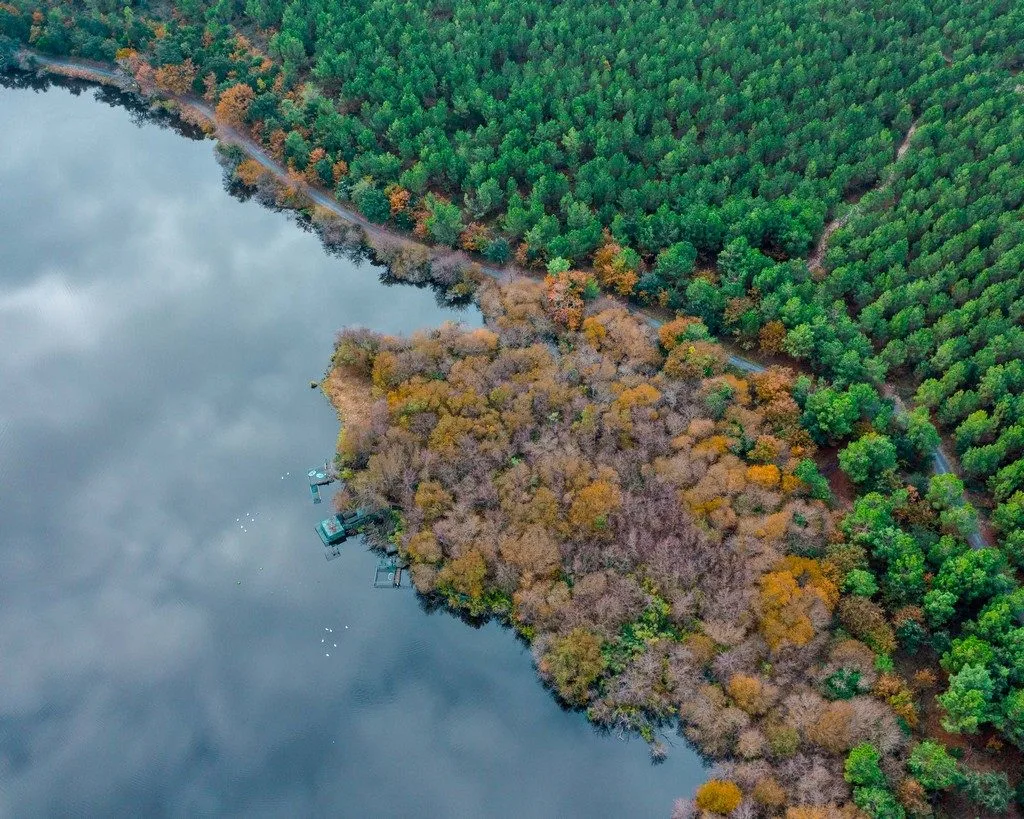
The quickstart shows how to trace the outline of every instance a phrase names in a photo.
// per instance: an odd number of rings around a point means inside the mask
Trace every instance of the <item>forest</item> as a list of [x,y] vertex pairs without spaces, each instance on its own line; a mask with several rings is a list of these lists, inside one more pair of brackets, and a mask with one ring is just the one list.
[[[817,0],[562,2],[238,0],[179,0],[173,4],[0,1],[0,68],[17,63],[18,48],[120,64],[144,91],[215,104],[218,124],[255,139],[299,178],[323,188],[371,220],[489,264],[534,272],[544,285],[481,290],[489,331],[390,340],[352,333],[339,341],[336,372],[374,384],[374,423],[348,429],[340,445],[362,501],[400,512],[392,536],[414,563],[418,587],[473,616],[504,616],[533,644],[540,671],[565,701],[586,708],[596,722],[642,733],[657,751],[660,733],[672,720],[724,767],[688,811],[828,815],[802,811],[850,802],[870,816],[928,815],[933,809],[1010,811],[1024,743],[1024,347],[1024,48],[1024,6],[1011,0],[830,4]],[[423,254],[385,252],[407,276],[440,278],[453,296],[466,296],[477,282],[463,256],[451,252],[431,268]],[[717,338],[783,368],[747,379],[730,372]],[[622,310],[625,302],[668,319],[659,341]],[[714,585],[746,619],[730,623],[701,592],[701,576]],[[867,731],[861,711],[883,705],[900,734]],[[231,172],[243,187],[266,185],[259,168],[236,155]],[[931,475],[933,451],[944,441],[956,474]],[[757,684],[756,708],[730,687],[734,673]],[[850,730],[812,728],[826,711]],[[789,730],[788,756],[771,742],[776,728]],[[817,700],[791,708],[780,689]],[[666,548],[688,566],[668,566]]]
[[[969,549],[959,535],[971,513],[955,476],[921,478],[931,426],[903,418],[871,388],[857,390],[853,423],[880,426],[858,440],[893,457],[844,458],[843,468],[872,485],[848,510],[834,504],[805,415],[829,388],[806,394],[803,379],[784,367],[740,378],[700,319],[680,317],[656,332],[608,298],[586,299],[577,330],[565,326],[565,310],[540,283],[523,279],[509,286],[486,282],[478,295],[487,329],[466,331],[452,325],[403,339],[352,329],[340,333],[326,389],[344,415],[337,456],[348,485],[337,499],[341,509],[370,508],[385,515],[373,536],[380,546],[392,544],[409,560],[416,588],[472,618],[498,617],[510,623],[531,645],[539,671],[560,697],[609,730],[639,732],[660,757],[675,725],[718,765],[693,802],[677,805],[677,816],[699,811],[794,816],[848,815],[852,805],[873,816],[928,815],[947,790],[995,812],[1007,810],[1014,795],[1007,775],[964,765],[940,743],[920,738],[935,692],[934,645],[950,646],[942,666],[960,677],[981,651],[976,624],[962,625],[973,610],[994,647],[988,660],[1010,678],[1021,671],[1014,620],[1024,600],[997,551]],[[977,730],[974,698],[953,685],[941,698],[950,728]],[[922,486],[893,480],[897,472]]]

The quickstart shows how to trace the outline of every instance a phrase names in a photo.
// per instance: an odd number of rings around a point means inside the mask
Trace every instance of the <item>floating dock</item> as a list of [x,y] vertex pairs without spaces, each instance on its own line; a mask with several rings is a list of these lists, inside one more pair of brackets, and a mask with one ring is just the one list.
[[407,568],[405,564],[401,563],[394,557],[382,557],[378,561],[374,576],[373,585],[378,588],[400,588],[402,581],[403,571]]
[[339,479],[330,467],[329,463],[325,461],[323,468],[312,469],[307,472],[307,476],[313,503],[318,504],[322,502],[318,487],[328,485]]
[[359,533],[365,524],[373,518],[372,514],[359,510],[332,516],[323,520],[316,526],[315,530],[324,546],[326,559],[331,560],[341,555],[339,546],[350,537]]
[[[375,518],[375,514],[360,510],[356,510],[337,514],[320,521],[314,528],[323,545],[326,560],[331,561],[341,556],[341,546],[349,537],[360,533],[365,525]],[[401,588],[404,574],[408,568],[407,564],[394,554],[389,554],[378,559],[374,574],[373,585],[378,588]],[[336,480],[329,473],[312,470],[307,474],[310,480],[310,489],[314,496],[314,503],[320,502],[318,491],[318,487]]]

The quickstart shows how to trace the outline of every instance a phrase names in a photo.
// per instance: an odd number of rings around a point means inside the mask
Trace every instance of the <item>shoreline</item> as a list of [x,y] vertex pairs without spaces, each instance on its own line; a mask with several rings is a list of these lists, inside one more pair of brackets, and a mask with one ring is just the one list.
[[[174,113],[187,122],[189,110],[207,122],[208,132],[219,144],[236,146],[268,172],[277,183],[297,191],[311,202],[348,226],[361,229],[366,246],[380,253],[381,248],[372,240],[377,239],[381,245],[397,243],[402,247],[419,251],[427,264],[457,252],[470,259],[472,267],[496,282],[510,281],[518,277],[540,280],[544,276],[512,264],[500,268],[481,262],[465,251],[428,244],[385,226],[379,225],[343,205],[324,189],[292,176],[286,168],[278,163],[256,141],[232,128],[217,124],[213,109],[206,101],[191,95],[179,96],[165,93],[147,94],[119,68],[112,68],[82,60],[53,58],[24,49],[21,53],[28,74],[35,68],[45,73],[115,87],[124,92],[134,94],[148,103],[167,102],[179,107]],[[673,317],[669,312],[642,307],[610,293],[602,293],[603,297],[614,301],[656,329]],[[767,366],[735,352],[735,346],[728,339],[714,338],[727,354],[729,364],[746,375],[765,371]],[[929,461],[930,473],[935,475],[950,472],[962,478],[955,466],[957,462],[951,459],[941,444],[933,450]],[[991,540],[986,517],[979,508],[979,525],[966,539],[972,549],[998,548]],[[905,153],[915,129],[911,128],[900,147],[899,159]],[[896,395],[887,381],[879,390],[882,396]],[[906,404],[898,400],[897,408],[907,412]],[[289,206],[291,210],[303,213],[303,207]],[[794,370],[807,372],[794,363]]]

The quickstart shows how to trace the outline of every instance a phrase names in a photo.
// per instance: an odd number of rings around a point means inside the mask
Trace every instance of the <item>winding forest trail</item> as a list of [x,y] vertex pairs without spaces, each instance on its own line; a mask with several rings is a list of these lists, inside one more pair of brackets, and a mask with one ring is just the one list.
[[[822,273],[822,263],[831,237],[837,230],[845,225],[859,209],[863,194],[854,201],[846,212],[828,222],[807,261],[808,267],[812,273]],[[882,190],[890,185],[896,175],[896,164],[906,153],[909,148],[910,143],[917,130],[919,120],[915,120],[910,126],[896,153],[896,160],[885,177],[875,186],[870,190]]]
[[[167,95],[170,99],[197,112],[216,126],[216,136],[224,142],[236,145],[282,183],[297,188],[318,206],[347,222],[360,226],[369,238],[382,238],[407,245],[425,247],[433,259],[437,258],[442,251],[411,239],[407,235],[372,222],[357,212],[344,206],[325,190],[298,179],[266,152],[264,148],[248,135],[217,122],[213,108],[204,100],[196,97]],[[56,74],[115,86],[126,91],[137,91],[134,80],[123,71],[83,61],[53,58],[27,52],[27,56],[38,66]],[[832,220],[825,228],[807,264],[812,270],[819,269],[831,235],[849,220],[859,206],[859,199],[843,216]],[[536,273],[511,264],[500,268],[475,260],[483,273],[496,280],[509,280],[517,276],[539,278]],[[655,328],[660,327],[668,317],[661,312],[638,306],[618,297],[609,296],[623,307],[644,319],[647,324]],[[940,443],[932,452],[932,470],[934,474],[956,473],[953,464]],[[746,373],[759,373],[767,370],[764,365],[729,351],[728,363],[735,368]],[[972,548],[978,549],[993,545],[987,541],[980,526],[966,537]],[[918,124],[915,119],[896,152],[897,162],[906,154]],[[893,400],[899,410],[906,413],[906,405],[891,385],[885,384],[882,392]],[[873,190],[880,190],[891,184],[896,174],[896,163]]]

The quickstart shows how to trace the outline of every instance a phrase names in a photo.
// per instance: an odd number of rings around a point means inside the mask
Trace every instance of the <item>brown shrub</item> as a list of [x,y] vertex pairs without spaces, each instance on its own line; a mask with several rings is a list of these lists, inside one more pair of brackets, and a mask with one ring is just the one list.
[[937,676],[934,670],[927,668],[922,668],[915,672],[911,680],[911,684],[914,689],[920,691],[928,690],[934,687],[937,681]]
[[745,759],[753,759],[759,757],[763,754],[766,744],[766,740],[763,733],[755,728],[750,728],[740,732],[736,745],[736,754]]
[[884,612],[879,605],[862,596],[847,596],[839,604],[839,615],[842,625],[853,635],[859,638],[877,652],[887,654],[892,652],[896,646],[895,636],[885,617]]
[[439,519],[450,509],[453,503],[453,497],[438,481],[428,480],[419,482],[414,498],[414,504],[422,511],[425,520],[432,521]]
[[908,776],[900,783],[897,792],[900,803],[906,808],[908,812],[916,816],[931,816],[933,812],[928,797],[927,793],[918,780]]
[[769,776],[758,781],[753,790],[751,795],[755,802],[770,808],[778,808],[784,805],[786,800],[786,796],[785,792],[774,777]]
[[437,577],[437,586],[450,597],[457,598],[467,598],[471,601],[479,599],[483,593],[483,583],[486,572],[486,565],[480,552],[476,549],[472,549],[462,556],[451,561],[442,568]]
[[698,666],[704,666],[711,662],[715,657],[718,651],[717,644],[709,637],[700,633],[694,633],[687,636],[685,643],[692,655],[695,662]]
[[809,726],[805,730],[805,738],[832,754],[837,755],[844,753],[852,746],[850,731],[851,721],[853,717],[853,707],[848,701],[836,701],[829,704],[818,718]]
[[785,819],[833,819],[834,814],[825,808],[817,806],[794,806],[786,808]]
[[867,563],[867,552],[862,546],[846,543],[830,544],[826,550],[825,557],[836,569],[840,576],[844,576],[853,569],[865,567]]
[[553,642],[550,650],[544,654],[541,663],[541,671],[550,675],[559,693],[567,702],[575,704],[585,704],[590,697],[590,687],[597,679],[604,667],[604,662],[600,652],[601,642],[597,636],[581,628],[577,628],[564,637],[556,638]]
[[502,538],[500,548],[502,558],[522,572],[528,572],[539,577],[552,575],[560,566],[561,557],[557,541],[549,530],[538,525],[528,527],[521,535]]
[[752,715],[763,713],[765,705],[761,682],[756,678],[741,674],[735,674],[728,680],[727,691],[738,707]]

